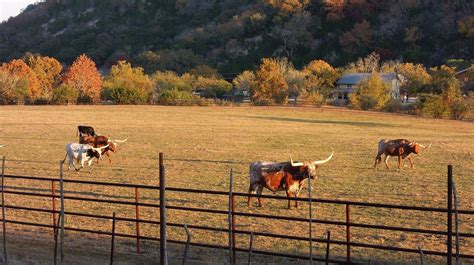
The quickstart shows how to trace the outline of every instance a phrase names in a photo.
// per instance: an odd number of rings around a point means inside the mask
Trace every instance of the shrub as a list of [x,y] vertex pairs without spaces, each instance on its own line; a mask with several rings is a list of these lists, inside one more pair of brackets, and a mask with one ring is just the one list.
[[378,104],[378,100],[372,96],[368,95],[360,95],[359,98],[359,105],[362,110],[370,110],[376,108]]
[[62,84],[58,87],[54,88],[52,96],[52,102],[55,104],[69,104],[67,103],[72,102],[76,101],[79,95],[79,91],[70,85]]
[[314,105],[318,107],[319,107],[325,104],[325,98],[323,94],[316,92],[303,92],[298,98],[298,104],[309,105]]
[[388,112],[398,112],[400,111],[402,106],[400,100],[396,100],[392,99],[384,106],[384,110]]
[[464,119],[466,115],[470,110],[470,106],[468,101],[466,100],[461,99],[457,99],[453,101],[449,107],[450,107],[450,114],[451,118],[456,120],[460,120]]
[[157,100],[157,104],[168,105],[180,106],[193,105],[199,105],[198,99],[188,92],[178,90],[178,89],[175,88],[173,89],[166,90],[160,94]]
[[417,108],[421,110],[422,115],[429,116],[436,118],[440,118],[444,115],[447,110],[446,106],[443,102],[442,98],[438,95],[427,94],[420,96],[419,100],[417,103]]
[[119,61],[118,64],[113,66],[109,75],[105,80],[104,85],[104,91],[102,92],[102,96],[110,97],[110,99],[114,100],[118,103],[123,104],[131,104],[144,103],[148,102],[153,89],[153,82],[144,72],[141,67],[134,68],[128,63],[124,61]]

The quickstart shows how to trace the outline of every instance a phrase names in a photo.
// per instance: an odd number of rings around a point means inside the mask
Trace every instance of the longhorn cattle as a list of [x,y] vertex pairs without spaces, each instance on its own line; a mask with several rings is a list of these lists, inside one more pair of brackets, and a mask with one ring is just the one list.
[[78,132],[79,137],[87,136],[91,136],[94,137],[98,135],[95,132],[93,127],[85,125],[80,125],[79,124],[77,134]]
[[[109,152],[110,151],[114,152],[114,153],[118,151],[118,144],[116,143],[122,143],[127,141],[127,139],[123,140],[112,140],[105,136],[83,136],[79,138],[79,143],[82,144],[88,144],[96,148],[107,146],[107,147],[103,149],[101,155],[107,155],[108,159],[109,159],[109,163],[111,163],[111,158]],[[97,159],[97,164],[99,160],[100,159]]]
[[427,147],[418,143],[409,141],[410,140],[403,139],[389,140],[383,139],[379,141],[377,157],[375,159],[374,170],[381,161],[381,157],[383,153],[385,156],[384,162],[387,169],[391,169],[387,163],[390,156],[398,156],[398,168],[401,169],[402,165],[402,159],[408,158],[412,169],[414,168],[413,159],[411,156],[412,153],[419,155],[421,152],[421,148],[427,149],[431,146],[431,142]]
[[[296,163],[290,158],[289,162],[274,163],[272,162],[255,162],[250,165],[249,172],[250,183],[248,193],[249,194],[247,203],[250,207],[251,194],[256,191],[256,195],[261,195],[264,187],[274,192],[282,190],[285,190],[288,197],[293,197],[297,198],[307,178],[316,179],[316,169],[318,166],[327,162],[332,158],[334,151],[326,160],[299,162],[301,163]],[[262,207],[261,197],[257,197],[258,205]],[[291,208],[290,204],[291,200],[288,200],[288,208]],[[298,201],[295,201],[295,207],[298,208]]]
[[[84,167],[84,163],[87,162],[90,167],[94,157],[99,158],[101,157],[102,150],[108,146],[106,146],[99,148],[95,148],[87,144],[71,143],[66,144],[66,154],[64,158],[61,163],[62,165],[65,161],[69,157],[68,170],[70,170],[71,164],[77,172]],[[78,169],[74,163],[75,162],[80,163],[81,167]]]

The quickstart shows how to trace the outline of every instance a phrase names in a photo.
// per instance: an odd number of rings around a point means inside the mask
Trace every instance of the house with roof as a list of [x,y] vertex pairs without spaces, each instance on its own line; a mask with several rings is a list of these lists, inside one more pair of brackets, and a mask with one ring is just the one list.
[[[353,73],[349,74],[346,74],[337,80],[335,86],[334,90],[332,94],[332,101],[337,104],[347,104],[351,93],[357,92],[358,87],[359,83],[367,80],[371,78],[371,73]],[[390,72],[378,74],[383,82],[390,84],[391,89],[390,92],[391,98],[396,99],[401,99],[400,93],[400,89],[402,85],[407,79],[403,76],[394,72]]]

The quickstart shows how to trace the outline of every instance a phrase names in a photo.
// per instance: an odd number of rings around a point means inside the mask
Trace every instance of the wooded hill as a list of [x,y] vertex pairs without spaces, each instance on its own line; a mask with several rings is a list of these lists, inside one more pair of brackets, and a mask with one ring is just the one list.
[[380,54],[382,60],[396,59],[408,62],[422,63],[428,66],[444,64],[448,59],[472,59],[474,48],[474,2],[465,0],[448,0],[444,1],[426,0],[327,0],[323,1],[309,0],[49,0],[28,7],[18,16],[0,24],[0,62],[6,62],[14,58],[21,58],[27,51],[57,58],[68,65],[79,55],[85,53],[101,66],[109,67],[119,59],[125,59],[143,67],[148,74],[158,70],[170,70],[183,73],[199,65],[208,65],[218,69],[223,76],[239,73],[246,69],[255,69],[263,57],[286,57],[298,68],[315,59],[322,59],[338,67],[374,51]]

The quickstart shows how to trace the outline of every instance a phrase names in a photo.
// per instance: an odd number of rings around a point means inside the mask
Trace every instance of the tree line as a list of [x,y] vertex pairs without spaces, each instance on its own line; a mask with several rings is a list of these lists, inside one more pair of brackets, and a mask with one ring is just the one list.
[[[234,100],[238,101],[248,97],[253,105],[287,104],[289,98],[296,98],[299,104],[314,105],[319,106],[329,104],[334,96],[335,83],[345,73],[371,73],[370,78],[359,83],[358,88],[349,98],[349,107],[356,109],[389,111],[393,112],[406,111],[399,99],[392,99],[390,95],[390,84],[383,82],[379,73],[393,72],[401,75],[406,79],[401,88],[406,94],[419,96],[417,102],[408,109],[416,114],[438,117],[448,116],[455,119],[463,119],[469,110],[469,104],[461,89],[461,84],[456,75],[456,67],[444,65],[427,69],[422,64],[404,63],[396,61],[381,61],[377,52],[337,69],[324,60],[312,60],[301,69],[297,69],[285,58],[263,58],[255,71],[246,70],[240,73],[230,82],[225,80],[216,69],[206,65],[200,65],[183,74],[170,71],[156,71],[148,75],[141,66],[134,66],[129,62],[122,60],[116,62],[106,74],[101,74],[93,60],[85,55],[79,55],[67,69],[55,58],[28,53],[20,59],[14,59],[0,66],[0,99],[5,103],[31,103],[42,101],[51,104],[60,104],[82,102],[98,103],[102,101],[112,101],[118,104],[200,105],[205,103],[206,99]],[[472,65],[467,73],[471,81],[474,74]]]

